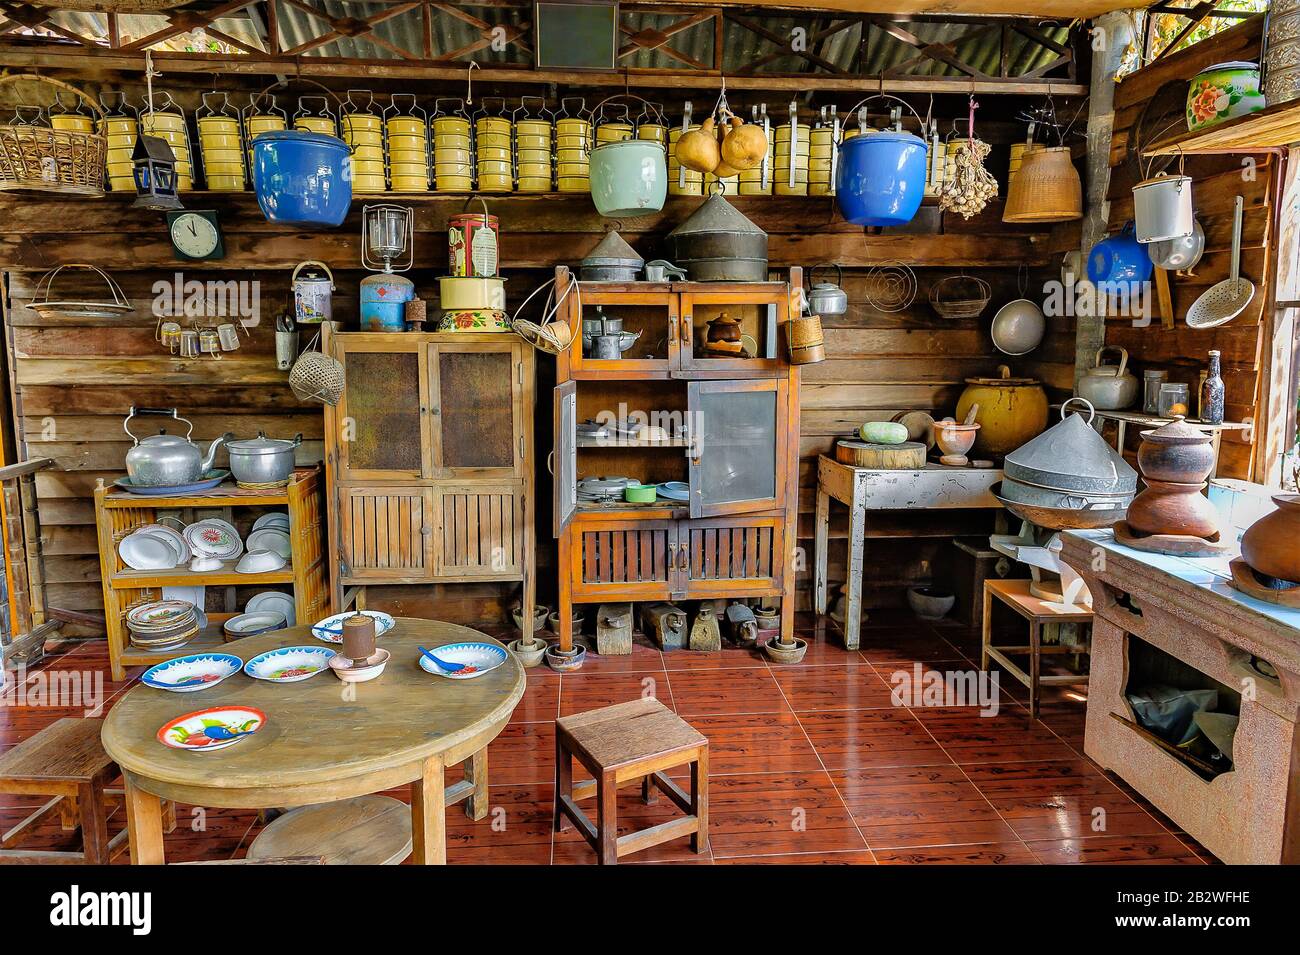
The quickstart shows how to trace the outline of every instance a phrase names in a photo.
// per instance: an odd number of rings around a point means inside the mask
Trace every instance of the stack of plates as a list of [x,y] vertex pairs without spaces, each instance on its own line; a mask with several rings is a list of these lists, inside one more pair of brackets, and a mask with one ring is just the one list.
[[118,543],[118,551],[124,563],[134,570],[166,570],[188,562],[191,556],[191,549],[182,535],[171,528],[158,524],[150,524],[137,529]]
[[[704,173],[681,167],[676,158],[675,152],[677,143],[685,131],[679,126],[670,130],[669,135],[668,167],[668,193],[672,195],[703,195]],[[698,125],[691,125],[687,131],[698,129]]]
[[118,115],[110,115],[101,122],[101,130],[106,137],[107,145],[107,160],[110,190],[116,192],[135,192],[132,157],[138,134],[138,121],[134,116]]
[[185,644],[197,634],[203,624],[200,613],[194,604],[180,600],[161,600],[142,604],[128,612],[126,619],[132,645],[140,649],[155,651],[170,650]]
[[[380,193],[386,190],[384,149],[383,144],[383,124],[380,116],[369,112],[353,112],[342,115],[341,122],[344,142],[351,148],[352,186],[354,194]],[[418,165],[423,168],[423,162]]]
[[[469,120],[463,116],[455,115],[435,116],[430,122],[433,138],[434,182],[435,192],[466,193],[472,191],[473,173],[473,155],[471,145],[471,132]],[[390,157],[394,155],[392,121],[389,120]],[[401,191],[394,181],[394,191]]]
[[627,486],[640,483],[625,477],[610,477],[596,478],[581,479],[577,485],[577,501],[587,503],[604,503],[621,501],[623,497],[623,491]]

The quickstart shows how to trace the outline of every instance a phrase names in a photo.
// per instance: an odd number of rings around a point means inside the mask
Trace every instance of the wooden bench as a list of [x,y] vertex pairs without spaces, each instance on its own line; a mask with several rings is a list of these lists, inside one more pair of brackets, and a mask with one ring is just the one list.
[[[708,849],[708,739],[657,700],[640,699],[558,719],[556,729],[555,832],[563,831],[566,818],[573,822],[596,853],[600,864],[616,864],[620,857],[690,834],[692,851],[703,854]],[[617,787],[638,780],[642,782],[642,796],[648,804],[655,800],[654,788],[660,789],[686,815],[644,830],[617,837]],[[665,775],[666,770],[690,764],[691,791],[689,796]],[[575,802],[595,792],[597,799],[597,817],[594,825]],[[572,761],[575,757],[595,778],[592,782],[574,786]]]
[[[1085,654],[1089,652],[1088,646],[1043,646],[1041,638],[1044,624],[1092,623],[1093,611],[1064,612],[1055,610],[1046,602],[1030,592],[1030,580],[986,580],[984,586],[981,669],[988,670],[990,660],[996,661],[1019,682],[1030,689],[1030,718],[1038,716],[1041,685],[1088,684],[1088,674],[1041,674],[1041,657],[1046,654]],[[995,599],[1029,622],[1029,646],[993,646],[992,641],[992,604]],[[1029,655],[1029,673],[1010,659],[1010,655]]]

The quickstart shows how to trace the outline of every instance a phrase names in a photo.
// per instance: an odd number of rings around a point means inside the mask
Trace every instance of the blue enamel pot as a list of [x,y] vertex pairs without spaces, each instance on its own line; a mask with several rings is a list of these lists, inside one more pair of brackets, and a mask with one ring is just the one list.
[[925,187],[928,148],[924,140],[907,132],[882,131],[861,134],[846,140],[839,146],[836,176],[836,199],[841,214],[851,224],[866,226],[898,226],[910,222],[921,205]]
[[1094,284],[1110,283],[1115,285],[1147,282],[1152,277],[1153,266],[1146,247],[1138,242],[1133,224],[1129,222],[1119,234],[1110,236],[1096,243],[1089,254],[1087,265],[1087,278]]
[[324,134],[291,130],[265,132],[253,138],[253,182],[259,205],[268,221],[294,226],[315,227],[337,227],[343,222],[351,204],[352,192],[349,148],[341,139]]

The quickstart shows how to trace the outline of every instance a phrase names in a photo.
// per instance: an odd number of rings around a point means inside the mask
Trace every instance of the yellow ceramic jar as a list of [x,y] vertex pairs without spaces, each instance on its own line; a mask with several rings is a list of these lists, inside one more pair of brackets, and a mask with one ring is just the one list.
[[980,405],[976,421],[980,424],[973,448],[976,455],[1002,457],[1044,431],[1048,421],[1048,398],[1037,379],[1012,377],[1008,366],[1001,365],[996,377],[966,378],[967,386],[960,397],[955,412],[955,420],[962,421],[973,404]]

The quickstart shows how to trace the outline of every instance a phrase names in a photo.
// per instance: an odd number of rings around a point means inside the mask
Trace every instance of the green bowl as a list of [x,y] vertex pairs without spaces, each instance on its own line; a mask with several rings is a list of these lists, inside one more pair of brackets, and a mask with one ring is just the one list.
[[657,489],[655,485],[629,485],[624,488],[624,498],[626,502],[633,503],[654,503],[657,498]]

